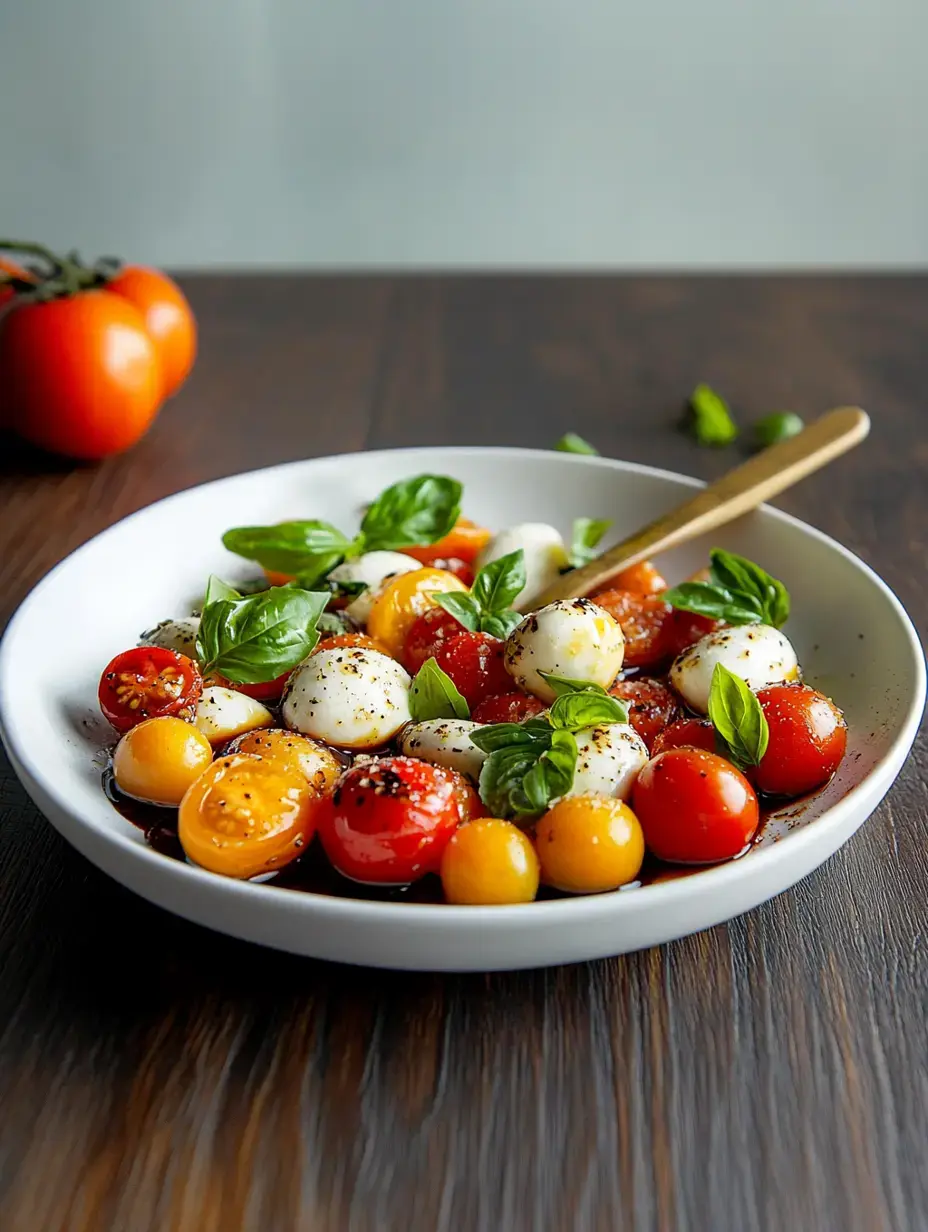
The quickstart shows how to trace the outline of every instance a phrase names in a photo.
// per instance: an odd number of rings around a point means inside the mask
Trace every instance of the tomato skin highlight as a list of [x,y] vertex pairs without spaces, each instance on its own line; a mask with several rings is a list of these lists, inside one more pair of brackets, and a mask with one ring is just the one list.
[[673,693],[659,681],[648,677],[616,681],[608,691],[611,695],[628,703],[629,711],[629,723],[642,738],[649,751],[661,732],[673,722],[680,710],[679,702]]
[[511,691],[501,694],[487,697],[474,708],[471,716],[474,721],[483,724],[510,723],[518,723],[541,713],[546,707],[544,702],[534,696],[518,691]]
[[836,771],[846,751],[847,727],[842,713],[829,698],[805,684],[773,685],[758,692],[757,696],[768,722],[769,740],[767,751],[754,772],[758,790],[768,794],[791,797],[803,795],[824,785]]
[[101,711],[115,729],[122,734],[146,719],[165,716],[191,718],[204,687],[197,663],[178,652],[158,647],[137,647],[117,655],[104,669],[98,686],[98,699]]
[[196,324],[188,301],[176,283],[164,273],[142,266],[124,266],[107,282],[105,289],[133,304],[140,313],[159,358],[162,382],[161,399],[172,396],[185,381],[196,359],[197,341]]
[[674,863],[713,863],[732,858],[743,850],[757,831],[760,815],[757,797],[749,782],[737,768],[716,754],[692,748],[676,748],[655,756],[641,771],[632,792],[633,808],[641,824],[648,849],[660,859]]
[[674,748],[695,748],[715,754],[718,750],[715,728],[709,719],[685,718],[671,723],[658,734],[651,750],[653,757]]
[[439,606],[428,610],[416,619],[410,628],[405,641],[402,662],[407,671],[414,676],[427,660],[436,656],[443,645],[449,640],[464,632],[464,628],[456,618]]
[[513,683],[504,663],[505,642],[488,634],[464,631],[442,644],[436,657],[437,664],[448,675],[467,702],[469,708],[473,709],[486,698],[503,692]]
[[163,377],[157,351],[138,308],[107,290],[90,290],[70,297],[15,305],[0,323],[0,387],[9,425],[25,439],[42,448],[78,459],[95,460],[123,451],[136,443],[152,424],[160,404]]
[[319,810],[319,835],[327,857],[337,870],[350,879],[367,884],[407,884],[438,870],[444,849],[461,820],[461,793],[457,774],[412,758],[398,756],[355,765],[345,772],[332,795]]
[[630,591],[611,589],[596,596],[594,602],[608,612],[620,624],[625,640],[624,665],[630,667],[653,668],[671,658],[674,652],[669,632],[673,608],[657,595],[641,595]]

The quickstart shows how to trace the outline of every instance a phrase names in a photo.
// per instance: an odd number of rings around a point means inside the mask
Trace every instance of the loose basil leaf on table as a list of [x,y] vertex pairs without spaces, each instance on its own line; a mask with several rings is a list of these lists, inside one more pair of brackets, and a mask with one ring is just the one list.
[[215,597],[204,606],[197,638],[197,651],[205,673],[216,671],[234,683],[250,684],[267,682],[292,669],[313,650],[319,639],[317,623],[330,597],[327,593],[305,591],[291,586],[273,587],[254,595],[237,597]]
[[451,679],[438,664],[434,658],[429,658],[420,668],[411,685],[409,702],[411,718],[416,722],[447,718],[469,719],[470,715],[468,704]]
[[699,445],[716,447],[730,444],[738,437],[738,429],[724,400],[706,384],[698,384],[689,398],[685,423]]
[[525,586],[526,576],[523,549],[517,550],[491,562],[478,572],[470,592],[434,592],[432,596],[439,605],[450,614],[466,629],[472,632],[484,632],[505,640],[524,617],[510,606]]
[[762,418],[753,425],[753,432],[756,445],[760,448],[764,448],[797,435],[804,430],[805,426],[803,419],[797,414],[793,412],[776,412]]
[[404,547],[427,545],[437,542],[451,531],[460,514],[462,490],[461,483],[449,477],[425,474],[397,482],[386,489],[367,509],[363,518],[357,542],[361,551],[384,550],[399,550]]
[[590,456],[599,456],[599,451],[592,445],[576,433],[568,432],[561,437],[555,444],[554,449],[558,451]]
[[719,663],[715,666],[711,680],[708,707],[708,715],[730,758],[739,768],[743,769],[760,764],[768,746],[769,732],[767,721],[759,701],[744,680]]
[[572,530],[572,539],[568,560],[571,567],[578,568],[587,563],[595,557],[595,551],[603,536],[612,524],[612,520],[582,517],[574,520]]
[[676,608],[696,613],[734,625],[764,623],[779,628],[787,621],[790,610],[790,598],[785,586],[753,562],[736,554],[717,548],[710,552],[710,580],[706,582],[686,582],[665,592],[664,599]]

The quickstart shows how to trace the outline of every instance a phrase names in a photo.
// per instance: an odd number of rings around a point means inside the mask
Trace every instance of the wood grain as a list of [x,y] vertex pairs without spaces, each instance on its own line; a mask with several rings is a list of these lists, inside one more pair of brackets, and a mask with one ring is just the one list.
[[[925,1044],[928,871],[928,751],[924,736],[886,803],[848,846],[794,890],[729,925],[629,958],[534,973],[449,977],[395,974],[327,966],[259,950],[187,925],[128,895],[72,852],[37,814],[4,764],[0,776],[0,1222],[6,1232],[162,1232],[442,1230],[778,1232],[782,1229],[923,1230],[928,1209],[928,1061]],[[55,464],[1,442],[0,605],[4,618],[54,561],[107,524],[156,498],[198,481],[290,458],[369,446],[443,442],[547,445],[572,429],[610,454],[715,478],[736,454],[698,450],[673,430],[683,399],[699,379],[719,387],[745,418],[782,408],[811,416],[836,403],[866,405],[874,420],[869,443],[777,502],[838,537],[879,569],[927,633],[925,502],[928,456],[923,400],[928,383],[928,278],[239,278],[201,277],[187,282],[202,328],[202,354],[193,378],[137,451],[91,470]]]

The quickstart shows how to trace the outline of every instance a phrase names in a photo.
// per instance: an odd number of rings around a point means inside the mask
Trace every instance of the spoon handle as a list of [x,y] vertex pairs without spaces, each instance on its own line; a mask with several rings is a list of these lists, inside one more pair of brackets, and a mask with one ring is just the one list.
[[870,419],[861,408],[843,407],[828,411],[797,435],[765,449],[696,493],[696,495],[585,565],[564,575],[532,605],[537,607],[557,599],[584,596],[607,585],[621,571],[641,561],[730,522],[809,475],[864,440],[869,432]]

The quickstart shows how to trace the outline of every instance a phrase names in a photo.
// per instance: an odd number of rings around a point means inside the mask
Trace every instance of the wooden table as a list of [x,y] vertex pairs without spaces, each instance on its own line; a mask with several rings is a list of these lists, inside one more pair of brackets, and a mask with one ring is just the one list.
[[[712,1232],[924,1229],[928,1224],[928,1066],[926,1062],[928,837],[924,736],[886,803],[846,848],[798,888],[727,926],[629,958],[534,973],[450,977],[383,973],[315,964],[236,943],[176,920],[126,893],[72,852],[39,816],[5,766],[0,786],[0,1222],[7,1232],[294,1229],[322,1232],[685,1229]],[[699,379],[717,386],[747,418],[780,407],[813,414],[838,403],[861,403],[874,417],[871,442],[779,502],[844,542],[878,568],[926,632],[928,278],[241,278],[199,277],[186,282],[201,324],[201,356],[192,380],[139,449],[91,470],[50,463],[3,442],[0,592],[4,617],[56,560],[111,522],[159,497],[205,479],[312,454],[421,443],[513,443],[545,447],[570,428],[608,453],[711,478],[732,463],[733,453],[701,451],[673,430],[682,399]]]

